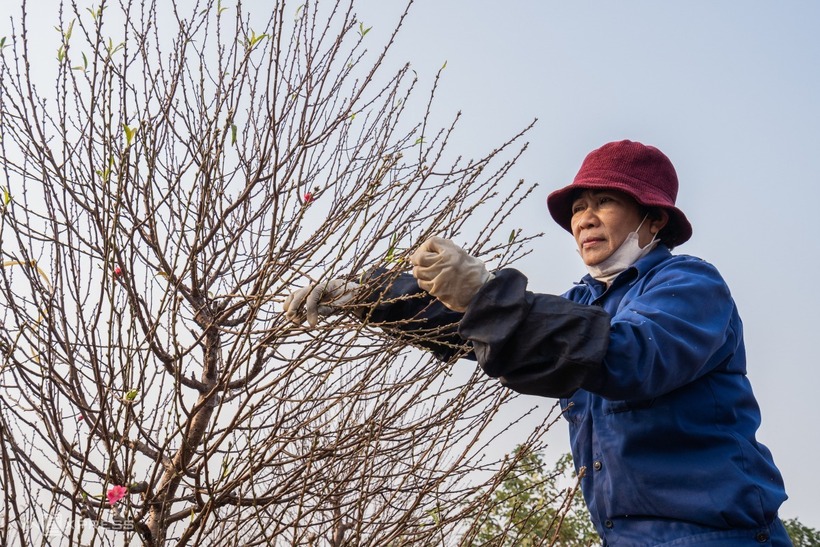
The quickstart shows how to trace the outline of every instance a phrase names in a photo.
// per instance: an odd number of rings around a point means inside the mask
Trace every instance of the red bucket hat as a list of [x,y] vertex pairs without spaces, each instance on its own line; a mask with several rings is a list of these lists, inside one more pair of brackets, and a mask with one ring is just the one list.
[[582,189],[619,190],[629,195],[643,206],[664,208],[669,214],[669,221],[659,234],[660,239],[672,248],[687,241],[692,236],[692,228],[684,213],[675,206],[678,189],[678,179],[671,161],[658,148],[627,140],[606,144],[588,154],[571,184],[550,194],[547,199],[548,208],[553,219],[563,228],[571,233],[571,207],[577,191]]

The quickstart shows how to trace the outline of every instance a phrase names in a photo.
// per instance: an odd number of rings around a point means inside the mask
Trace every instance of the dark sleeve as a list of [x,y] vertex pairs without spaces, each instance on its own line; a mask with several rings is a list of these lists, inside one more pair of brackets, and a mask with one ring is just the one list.
[[471,342],[477,360],[487,375],[499,379],[502,385],[521,393],[551,397],[568,397],[583,384],[601,373],[610,338],[610,315],[600,307],[575,303],[560,296],[533,293],[526,290],[527,278],[515,269],[506,269],[495,272],[495,278],[484,285],[471,302],[460,323],[458,334]]
[[463,315],[449,309],[420,288],[412,274],[389,272],[379,268],[365,274],[363,281],[368,287],[369,294],[366,298],[366,302],[371,305],[367,312],[367,323],[380,328],[390,336],[431,352],[440,360],[447,361],[457,355],[464,357],[473,358],[469,344],[458,335],[458,324]]

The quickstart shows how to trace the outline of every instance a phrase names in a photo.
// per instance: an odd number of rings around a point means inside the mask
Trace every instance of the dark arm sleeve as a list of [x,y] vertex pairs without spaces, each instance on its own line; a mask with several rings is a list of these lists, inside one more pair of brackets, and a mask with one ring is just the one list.
[[477,360],[487,375],[499,379],[502,384],[520,393],[552,397],[568,397],[581,386],[601,374],[610,336],[610,315],[600,307],[575,303],[560,296],[537,294],[527,291],[527,278],[515,269],[506,269],[495,272],[495,277],[483,286],[471,302],[459,325],[458,332],[461,337],[471,342]]
[[450,310],[419,287],[414,277],[407,273],[391,273],[381,269],[375,269],[364,276],[363,280],[368,286],[369,293],[365,300],[370,306],[367,313],[367,324],[379,327],[391,337],[432,352],[439,360],[446,361],[457,355],[474,359],[469,344],[458,335],[458,324],[462,317],[461,313]]

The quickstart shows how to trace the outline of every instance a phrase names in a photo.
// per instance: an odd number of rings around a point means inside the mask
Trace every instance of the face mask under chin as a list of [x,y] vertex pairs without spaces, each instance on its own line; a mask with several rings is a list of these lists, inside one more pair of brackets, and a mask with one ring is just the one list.
[[640,248],[638,232],[645,221],[648,215],[646,215],[634,232],[630,232],[623,243],[606,259],[597,264],[586,267],[593,278],[608,285],[621,273],[631,266],[638,260],[653,250],[658,244],[657,234],[653,234],[653,238],[644,248]]

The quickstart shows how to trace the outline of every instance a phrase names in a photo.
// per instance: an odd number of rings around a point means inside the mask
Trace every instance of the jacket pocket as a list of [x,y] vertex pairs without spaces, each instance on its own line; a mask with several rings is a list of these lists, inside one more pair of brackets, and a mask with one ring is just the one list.
[[602,406],[602,411],[604,415],[619,413],[629,411],[641,410],[651,408],[654,404],[657,398],[650,398],[652,399],[634,400],[604,400]]
[[563,417],[571,424],[580,424],[588,411],[588,404],[582,399],[570,398],[572,399],[560,399],[559,402]]

